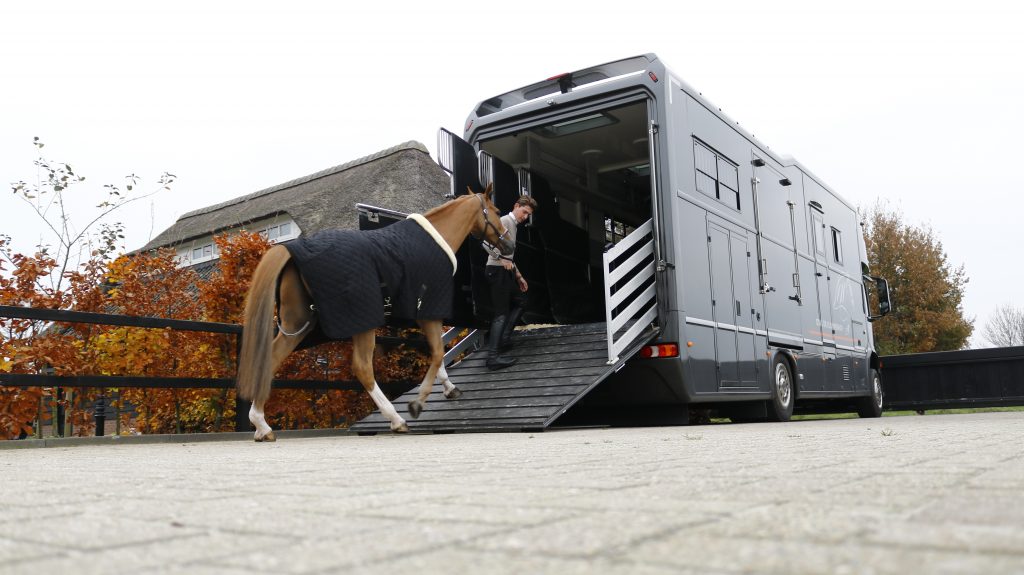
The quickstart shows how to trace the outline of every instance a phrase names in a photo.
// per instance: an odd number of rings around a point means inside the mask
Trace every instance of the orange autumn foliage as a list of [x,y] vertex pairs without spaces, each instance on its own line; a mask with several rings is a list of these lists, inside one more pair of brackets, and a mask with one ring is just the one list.
[[[44,254],[13,257],[11,273],[5,273],[0,262],[0,304],[115,313],[129,315],[239,324],[251,273],[270,244],[258,234],[244,232],[215,238],[220,256],[210,276],[203,280],[190,268],[179,268],[172,249],[120,257],[106,264],[98,257],[69,276],[65,291],[47,290],[38,279],[55,272],[55,263]],[[55,375],[94,375],[164,377],[229,378],[235,377],[236,335],[86,324],[48,324],[36,321],[0,319],[0,371],[11,373],[45,373],[52,369]],[[235,406],[234,389],[124,388],[105,392],[134,408],[134,417],[125,410],[121,426],[143,433],[204,432],[234,430]],[[265,409],[269,423],[279,429],[338,427],[356,421],[373,410],[373,404],[364,392],[275,389]],[[291,354],[279,371],[277,378],[307,380],[352,380],[350,342],[333,342]],[[41,399],[54,396],[51,388],[0,387],[0,437],[12,438],[31,431],[31,423],[39,417]],[[426,370],[426,356],[411,346],[402,345],[375,354],[375,369],[379,382],[418,381]],[[60,399],[77,436],[93,433],[91,408],[100,389],[76,389],[71,398]]]

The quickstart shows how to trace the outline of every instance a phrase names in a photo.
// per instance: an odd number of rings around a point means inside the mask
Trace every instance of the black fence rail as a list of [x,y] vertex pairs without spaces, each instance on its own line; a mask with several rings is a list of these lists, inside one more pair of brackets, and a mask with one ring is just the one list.
[[[0,318],[33,320],[60,323],[79,323],[228,334],[236,337],[236,347],[240,342],[243,326],[235,324],[113,314],[32,308],[0,305]],[[235,386],[235,378],[185,378],[169,377],[84,375],[62,376],[47,374],[17,374],[0,372],[0,386],[24,387],[84,388],[154,388],[177,389],[198,388],[229,389]],[[278,388],[308,390],[340,390],[359,391],[364,389],[357,380],[281,380],[275,379],[273,385]],[[248,418],[249,402],[236,398],[235,431],[245,431],[250,429]],[[426,341],[383,336],[376,339],[378,344],[385,347],[401,344],[426,348]],[[379,384],[385,394],[394,397],[413,388],[414,382],[391,382]],[[102,398],[96,407],[96,435],[103,435],[105,410]]]
[[918,410],[1017,406],[1024,405],[1024,346],[885,356],[881,358],[885,403],[887,410]]

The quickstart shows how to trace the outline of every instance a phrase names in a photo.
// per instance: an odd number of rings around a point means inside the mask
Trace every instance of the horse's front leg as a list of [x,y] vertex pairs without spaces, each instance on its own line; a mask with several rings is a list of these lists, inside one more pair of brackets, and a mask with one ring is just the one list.
[[395,432],[402,433],[408,432],[408,427],[406,423],[379,387],[374,378],[372,358],[375,341],[375,330],[369,330],[353,336],[353,372],[384,417],[390,421],[390,429]]
[[[418,418],[425,406],[436,379],[440,379],[440,374],[444,372],[447,381],[447,374],[443,370],[444,349],[442,341],[440,320],[418,320],[418,323],[425,335],[430,349],[430,363],[426,374],[420,385],[418,398],[408,403],[408,410],[411,417]],[[446,396],[449,394],[446,387]]]
[[462,394],[461,390],[456,387],[449,377],[443,364],[442,364],[438,371],[436,382],[441,384],[444,390],[443,393],[446,399],[458,399]]

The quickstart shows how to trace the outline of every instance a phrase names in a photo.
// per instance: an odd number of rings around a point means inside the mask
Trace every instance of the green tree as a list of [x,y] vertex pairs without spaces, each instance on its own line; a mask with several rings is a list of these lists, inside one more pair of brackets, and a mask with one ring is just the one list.
[[964,349],[973,331],[973,320],[964,317],[962,303],[968,278],[962,265],[954,267],[950,262],[936,233],[929,226],[915,226],[904,222],[901,212],[887,210],[880,202],[867,213],[866,243],[872,274],[887,278],[895,311],[874,323],[875,342],[879,353],[884,355]]

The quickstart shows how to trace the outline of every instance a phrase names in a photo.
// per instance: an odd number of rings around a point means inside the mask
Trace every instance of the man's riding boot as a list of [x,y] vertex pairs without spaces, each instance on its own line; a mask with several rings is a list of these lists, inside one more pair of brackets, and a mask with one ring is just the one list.
[[511,337],[518,322],[523,312],[523,307],[514,307],[508,314],[499,344],[499,351],[506,351],[512,347],[511,341]]
[[488,369],[495,370],[508,367],[516,363],[516,359],[510,358],[504,358],[499,355],[499,348],[501,339],[506,323],[506,316],[502,315],[493,318],[488,336],[488,356],[486,362]]

